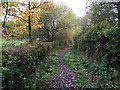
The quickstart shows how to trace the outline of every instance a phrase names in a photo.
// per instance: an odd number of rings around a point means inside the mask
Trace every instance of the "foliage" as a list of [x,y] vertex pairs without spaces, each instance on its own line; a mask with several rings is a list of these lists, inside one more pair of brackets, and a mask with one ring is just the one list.
[[[31,27],[33,31],[34,30],[35,30],[43,27],[44,25],[39,23],[38,21],[41,17],[41,13],[45,12],[52,11],[54,7],[53,3],[51,1],[47,1],[45,2],[39,2],[41,3],[32,2],[27,4],[27,3],[14,2],[13,4],[13,2],[9,2],[8,4],[8,8],[7,6],[8,9],[6,9],[5,8],[6,7],[6,3],[5,5],[6,2],[2,2],[4,8],[3,8],[4,16],[6,15],[6,16],[10,16],[6,18],[8,19],[6,20],[9,20],[13,22],[13,25],[9,26],[9,28],[5,29],[4,37],[8,38],[12,36],[12,37],[16,37],[22,39],[24,35],[29,34],[27,33],[31,34]],[[6,11],[7,13],[8,11],[7,15],[5,14]],[[12,19],[8,18],[11,17],[12,17]],[[4,9],[6,10],[4,12]],[[26,29],[29,28],[28,30]]]
[[99,3],[95,2],[97,3],[92,3],[91,7],[90,5],[90,10],[92,14],[92,21],[91,22],[95,24],[96,23],[101,23],[101,21],[106,21],[113,25],[115,25],[117,22],[117,17],[118,19],[117,15],[118,16],[116,12],[117,12],[117,10],[114,3],[112,4],[113,3],[109,4],[111,3],[105,3],[103,2]]
[[[56,72],[56,66],[52,64],[55,64],[55,61],[51,62],[51,60],[47,59],[46,55],[48,54],[48,49],[45,49],[45,46],[40,42],[35,42],[31,44],[24,44],[20,46],[18,46],[14,48],[3,48],[2,53],[3,51],[2,60],[3,80],[3,88],[8,89],[15,89],[19,90],[24,89],[28,89],[32,90],[38,88],[44,88],[45,82],[45,80],[49,80],[47,79]],[[50,48],[49,50],[51,50]],[[50,65],[50,69],[49,67]]]
[[120,28],[116,26],[110,26],[106,24],[108,23],[104,24],[106,23],[101,23],[99,26],[99,24],[95,26],[94,26],[87,31],[83,33],[79,34],[81,35],[77,37],[79,38],[76,37],[75,39],[79,44],[80,40],[83,40],[94,41],[95,49],[98,50],[102,49],[101,46],[103,43],[104,47],[103,45],[104,56],[102,57],[106,58],[107,61],[112,63],[114,62],[118,62],[119,64],[119,52],[120,54],[119,50],[120,51],[119,45],[120,41],[119,37],[120,39]]
[[[120,83],[114,80],[115,79],[117,78],[118,74],[119,71],[115,70],[116,69],[109,67],[109,68],[105,65],[107,64],[103,62],[99,63],[97,61],[93,61],[89,60],[86,58],[80,55],[79,51],[77,50],[73,50],[71,51],[70,51],[65,54],[64,63],[67,65],[74,71],[78,78],[78,86],[82,86],[84,88],[100,88],[98,87],[107,88],[119,88]],[[90,74],[91,73],[93,78],[96,77],[94,81],[92,81],[92,79],[88,74],[88,73]],[[97,82],[99,83],[98,86],[97,84],[96,86]],[[97,81],[98,79],[99,81]]]
[[[84,67],[87,73],[92,75],[94,77],[89,77],[94,80],[91,80],[96,83],[98,82],[98,87],[108,88],[112,87],[115,88],[119,88],[120,83],[119,82],[119,74],[120,72],[118,68],[119,68],[120,62],[120,43],[120,28],[117,23],[117,13],[116,15],[117,10],[115,9],[114,4],[104,3],[99,3],[101,4],[95,3],[91,5],[90,10],[86,16],[81,19],[81,20],[85,20],[80,22],[80,23],[82,26],[82,30],[74,39],[75,45],[74,43],[74,48],[78,50],[79,50],[81,55],[87,57],[87,59],[79,57],[79,62],[84,65]],[[71,62],[70,60],[66,63],[74,69]],[[81,65],[76,65],[76,68],[80,66]],[[73,63],[78,62],[73,60]],[[77,72],[81,71],[82,70],[78,70]],[[77,60],[77,56],[76,59],[74,60]],[[116,66],[117,68],[115,68]]]
[[70,67],[77,76],[78,79],[77,84],[79,87],[82,86],[82,88],[93,88],[94,86],[90,80],[88,78],[86,73],[86,69],[84,67],[84,58],[82,58],[78,56],[79,54],[78,50],[77,52],[73,50],[65,53],[64,62],[66,65]]
[[102,81],[98,83],[101,85],[98,87],[110,88],[111,87],[115,88],[119,88],[120,83],[118,83],[120,82],[113,80],[117,78],[118,74],[119,70],[118,72],[116,69],[109,67],[109,69],[106,65],[106,63],[102,62],[98,64],[98,63],[94,61],[95,62],[86,62],[87,66],[86,64],[87,67],[86,68],[89,73],[91,73],[97,77]]
[[[48,13],[43,13],[41,18],[40,21],[40,22],[44,24],[44,27],[41,32],[38,33],[37,34],[38,35],[40,33],[39,37],[42,38],[41,36],[44,36],[44,40],[45,38],[47,41],[62,40],[61,38],[63,38],[64,40],[65,36],[65,35],[69,35],[73,36],[73,34],[75,34],[77,30],[76,27],[76,21],[77,19],[75,15],[67,6],[63,5],[64,6],[60,5],[55,5],[55,7],[53,11],[54,12]],[[35,32],[38,32],[39,31],[35,31],[34,33],[35,33],[35,34],[34,37],[35,35],[36,37],[36,33]]]
[[[120,59],[119,61],[120,55],[120,50],[119,46],[120,40],[120,28],[116,23],[116,19],[117,17],[115,13],[116,10],[112,9],[114,8],[114,5],[112,4],[106,4],[102,3],[98,4],[99,3],[93,3],[95,4],[91,5],[90,12],[91,12],[93,16],[88,18],[91,20],[89,24],[90,25],[85,26],[86,29],[83,29],[81,33],[77,36],[76,35],[75,39],[74,39],[76,43],[74,47],[79,47],[80,51],[83,47],[86,49],[83,51],[87,50],[86,48],[91,48],[89,49],[88,50],[88,52],[94,49],[94,51],[90,52],[94,55],[91,57],[95,57],[94,59],[98,58],[98,61],[102,60],[103,62],[105,59],[105,63],[107,61],[106,65],[107,64],[109,63],[114,64],[120,64]],[[82,41],[86,41],[86,46],[87,47],[84,47],[85,45]],[[92,46],[90,46],[90,41],[92,44]]]
[[8,41],[4,39],[1,39],[0,42],[0,47],[5,48],[10,48],[18,46],[23,44],[24,42],[25,41],[16,40],[12,40],[12,39]]

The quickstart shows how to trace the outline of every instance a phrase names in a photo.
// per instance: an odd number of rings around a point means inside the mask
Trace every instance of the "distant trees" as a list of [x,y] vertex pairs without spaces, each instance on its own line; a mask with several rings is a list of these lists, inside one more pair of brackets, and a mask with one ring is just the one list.
[[[3,1],[4,11],[4,17],[5,17],[4,21],[5,23],[8,19],[10,21],[6,23],[6,26],[3,22],[3,26],[5,26],[4,34],[4,37],[8,38],[10,37],[14,37],[22,39],[23,38],[28,34],[30,42],[31,40],[32,42],[33,37],[37,37],[38,36],[43,38],[49,42],[53,41],[53,39],[55,40],[63,38],[65,38],[65,35],[73,35],[78,28],[79,27],[76,15],[74,14],[72,10],[70,10],[67,6],[63,5],[57,5],[55,6],[52,2],[48,1],[45,2],[41,2],[37,3],[33,2],[21,3],[12,3],[8,2],[8,4],[4,2]],[[41,34],[36,36],[34,35],[32,35],[32,33],[35,34],[36,31],[37,33],[37,34]],[[10,20],[9,17],[12,17]],[[8,25],[11,24],[11,26]],[[33,30],[37,30],[35,31]]]
[[47,34],[45,34],[48,42],[49,41],[53,41],[53,39],[55,40],[59,38],[60,39],[64,38],[64,35],[69,33],[70,35],[70,31],[72,34],[72,30],[66,30],[75,27],[76,27],[76,23],[77,19],[74,13],[67,7],[63,5],[56,5],[53,12],[49,13],[44,13],[42,16],[42,18],[40,18],[40,22],[44,24],[44,32]]

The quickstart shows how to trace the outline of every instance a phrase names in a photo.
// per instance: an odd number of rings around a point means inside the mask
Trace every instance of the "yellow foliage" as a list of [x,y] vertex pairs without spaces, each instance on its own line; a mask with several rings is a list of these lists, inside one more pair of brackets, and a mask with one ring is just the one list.
[[[33,7],[36,6],[34,7],[41,5],[40,7],[31,9],[29,11],[28,6],[25,6],[24,10],[23,12],[19,12],[19,15],[21,18],[16,17],[18,16],[14,17],[13,18],[15,22],[15,25],[11,26],[10,27],[14,28],[15,32],[10,32],[9,35],[5,35],[3,36],[7,38],[10,37],[13,33],[15,37],[22,38],[22,36],[25,36],[23,35],[28,34],[28,29],[27,25],[28,27],[28,22],[24,22],[27,21],[28,21],[28,17],[30,16],[31,22],[30,20],[32,30],[34,30],[44,27],[44,24],[40,24],[38,21],[41,17],[41,13],[48,12],[50,12],[54,10],[54,5],[52,1],[46,1],[44,2],[40,3],[42,4],[34,2],[31,3]],[[10,1],[9,5],[10,7],[14,6],[18,7],[16,6],[20,3],[18,2],[13,2],[11,3]],[[11,12],[14,13],[16,12],[13,12],[12,8],[9,12],[10,14]]]
[[16,6],[20,3],[16,1],[17,2],[10,2],[7,4],[11,7],[12,6]]

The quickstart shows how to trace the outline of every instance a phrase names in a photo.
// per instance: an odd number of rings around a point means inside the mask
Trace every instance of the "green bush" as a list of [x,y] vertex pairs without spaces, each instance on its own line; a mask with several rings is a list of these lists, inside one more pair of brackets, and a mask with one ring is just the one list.
[[[39,76],[40,78],[40,75],[44,75],[46,72],[47,67],[45,66],[47,65],[46,63],[45,54],[49,52],[46,50],[45,52],[45,45],[42,44],[44,43],[40,43],[38,42],[36,43],[28,44],[24,44],[20,46],[18,46],[14,48],[4,48],[2,52],[2,59],[3,79],[4,77],[3,84],[3,88],[7,89],[8,90],[34,90],[36,88],[35,85],[37,81],[37,77]],[[44,83],[42,81],[43,81],[41,77],[41,81],[40,83]],[[44,86],[40,86],[38,87],[42,87]]]
[[[93,59],[105,60],[109,63],[114,64],[119,64],[120,66],[120,46],[119,48],[120,44],[120,28],[117,26],[111,26],[105,22],[106,23],[101,23],[99,26],[99,24],[94,26],[90,28],[89,29],[89,30],[82,32],[77,36],[76,36],[74,40],[76,43],[74,47],[76,48],[77,46],[79,50],[82,51],[86,51],[87,48],[89,48],[88,50],[92,52],[90,53],[94,53],[91,55],[95,55],[92,57],[96,57]],[[80,41],[93,41],[95,42],[92,42],[92,49],[90,49],[91,47],[89,44],[91,43],[87,42],[86,43],[85,45],[83,42]]]
[[12,39],[8,41],[4,39],[0,39],[0,47],[5,48],[13,48],[13,47],[21,45],[25,43],[24,41],[18,40],[12,40]]

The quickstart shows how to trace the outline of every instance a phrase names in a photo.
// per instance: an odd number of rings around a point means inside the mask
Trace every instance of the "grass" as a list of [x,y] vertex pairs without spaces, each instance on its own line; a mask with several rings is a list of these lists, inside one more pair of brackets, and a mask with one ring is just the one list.
[[0,42],[0,47],[7,48],[11,47],[10,48],[17,46],[18,46],[24,43],[24,41],[16,40],[12,40],[12,39],[8,41],[4,39],[1,39]]
[[102,63],[97,64],[97,62],[93,61],[95,62],[90,62],[88,66],[89,67],[86,67],[88,72],[90,72],[94,73],[94,76],[95,74],[98,78],[99,76],[99,79],[103,82],[100,82],[100,87],[111,88],[120,88],[120,82],[118,82],[114,81],[114,77],[115,79],[117,75],[119,71],[118,71],[111,67],[106,66],[105,62],[100,62]]
[[46,87],[47,82],[49,82],[49,80],[50,80],[56,75],[58,71],[57,66],[57,50],[54,50],[47,55],[49,56],[47,56],[45,61],[46,61],[42,67],[43,68],[41,72],[41,69],[38,73],[38,78],[37,78],[39,82],[38,85],[38,89],[44,89],[42,88]]
[[55,51],[54,53],[50,54],[47,59],[48,59],[49,63],[47,63],[49,67],[48,66],[49,72],[45,74],[47,75],[43,76],[47,78],[48,79],[49,79],[53,77],[57,74],[58,70],[57,72],[57,56]]
[[[78,86],[81,86],[87,88],[93,88],[97,87],[110,88],[120,88],[120,82],[118,82],[114,81],[115,76],[117,76],[117,73],[120,71],[116,71],[116,70],[112,68],[108,68],[105,63],[106,62],[102,62],[98,64],[97,65],[97,61],[88,60],[88,59],[80,55],[80,52],[75,50],[71,50],[71,51],[65,53],[64,59],[64,63],[68,66],[69,66],[70,70],[71,68],[77,76],[78,78],[78,83],[77,81]],[[93,77],[96,77],[94,81],[91,80],[93,79],[88,79],[89,75],[88,77],[88,74],[92,73],[93,73]],[[98,85],[96,85],[97,80],[101,80],[97,82],[100,84]]]
[[87,70],[84,68],[84,64],[82,64],[86,61],[84,60],[86,59],[79,57],[79,52],[75,51],[71,50],[73,51],[66,52],[64,58],[64,62],[72,71],[73,69],[73,71],[76,75],[78,79],[77,84],[80,88],[81,85],[83,88],[89,88],[94,87],[93,83],[88,79],[86,74]]

